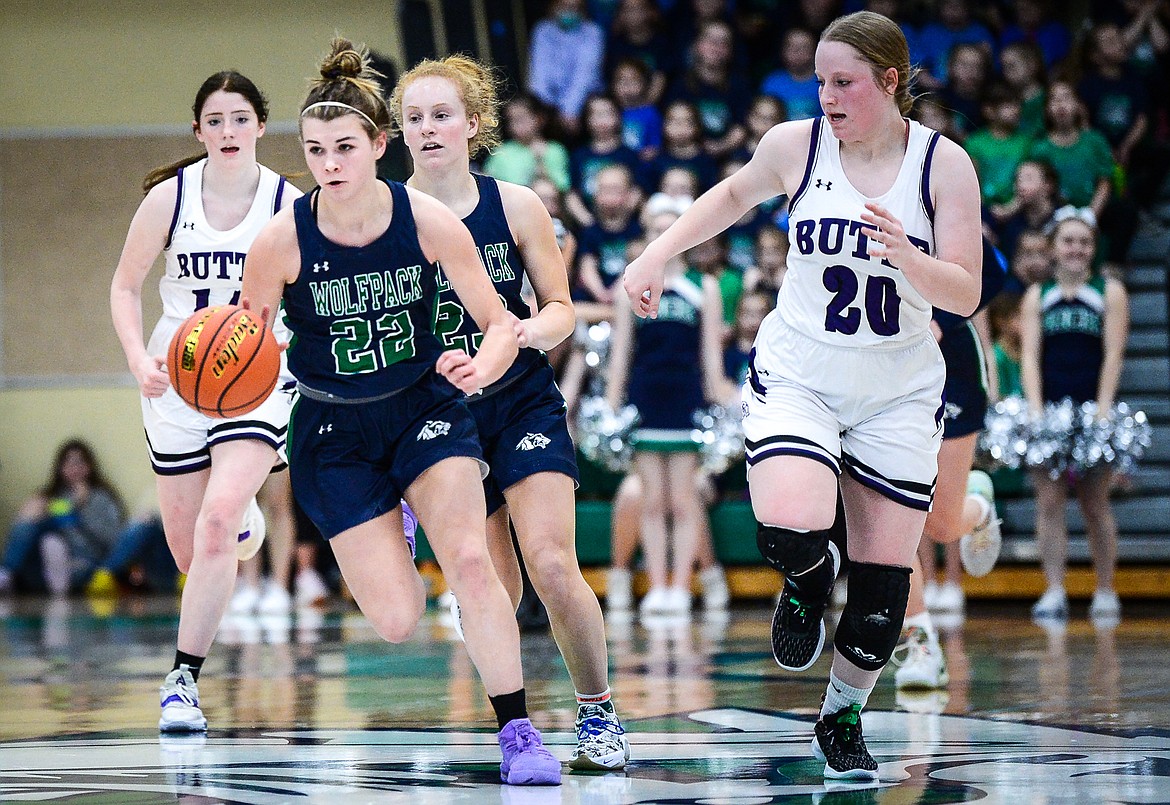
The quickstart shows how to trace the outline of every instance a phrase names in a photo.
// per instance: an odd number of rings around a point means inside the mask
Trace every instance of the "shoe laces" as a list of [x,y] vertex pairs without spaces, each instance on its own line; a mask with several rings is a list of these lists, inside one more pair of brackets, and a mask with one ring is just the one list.
[[861,739],[860,705],[853,704],[833,716],[834,728],[834,739],[849,751],[856,751],[856,745]]
[[596,705],[588,705],[580,707],[576,724],[579,739],[599,737],[608,733],[619,735],[624,734],[624,729],[613,714]]
[[988,519],[976,527],[971,534],[973,546],[977,551],[986,550],[991,544],[991,533],[993,528],[998,525],[1002,525],[1002,519],[995,516],[994,511],[989,515]]
[[540,748],[542,745],[539,734],[535,728],[526,724],[517,728],[514,732],[514,743],[519,752],[525,752],[535,748]]
[[800,600],[795,594],[788,592],[784,592],[784,598],[786,605],[785,609],[787,615],[786,620],[788,625],[807,626],[812,619],[809,605]]
[[192,688],[187,686],[184,679],[180,677],[173,683],[167,686],[167,694],[166,703],[176,699],[187,706],[196,707],[198,706],[197,692]]
[[927,653],[927,645],[928,637],[925,630],[917,626],[912,626],[903,633],[901,641],[895,648],[890,660],[897,668],[912,663]]

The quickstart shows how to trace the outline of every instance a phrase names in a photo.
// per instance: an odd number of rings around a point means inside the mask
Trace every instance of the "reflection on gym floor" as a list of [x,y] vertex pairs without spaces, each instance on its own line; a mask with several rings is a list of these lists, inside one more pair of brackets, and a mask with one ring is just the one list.
[[[909,802],[1170,802],[1170,687],[1165,666],[1166,617],[1153,607],[1129,606],[1121,624],[1095,624],[1077,617],[1060,626],[1033,624],[1024,605],[975,608],[941,629],[951,677],[946,689],[911,694],[894,690],[891,671],[874,692],[865,719],[866,741],[880,764],[879,783],[827,785],[809,751],[814,701],[828,674],[827,656],[802,675],[777,669],[768,649],[769,609],[735,608],[727,619],[608,621],[615,698],[635,751],[625,775],[566,774],[560,788],[512,789],[499,786],[493,715],[462,644],[438,613],[428,614],[414,639],[399,647],[380,642],[361,615],[344,607],[268,617],[227,617],[199,683],[208,734],[164,738],[157,733],[157,687],[171,660],[177,616],[173,597],[132,597],[95,607],[88,600],[6,600],[0,631],[0,800],[112,803],[211,802],[636,803]],[[526,681],[531,715],[555,753],[566,758],[573,739],[572,686],[548,634],[524,635]]]

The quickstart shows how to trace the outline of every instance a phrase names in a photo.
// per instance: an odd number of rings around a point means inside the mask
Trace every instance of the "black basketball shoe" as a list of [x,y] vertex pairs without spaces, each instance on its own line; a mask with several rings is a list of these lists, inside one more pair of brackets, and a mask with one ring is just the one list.
[[812,666],[819,657],[824,645],[826,633],[823,617],[829,601],[832,587],[841,563],[839,551],[833,543],[829,543],[828,550],[831,563],[831,576],[825,589],[818,591],[799,589],[786,577],[785,582],[772,619],[771,640],[774,657],[781,668],[793,671],[803,671]]
[[854,704],[832,714],[822,716],[815,726],[815,736],[811,744],[814,757],[825,762],[824,777],[834,779],[863,780],[878,780],[877,763],[869,752],[863,738],[860,712],[862,706]]

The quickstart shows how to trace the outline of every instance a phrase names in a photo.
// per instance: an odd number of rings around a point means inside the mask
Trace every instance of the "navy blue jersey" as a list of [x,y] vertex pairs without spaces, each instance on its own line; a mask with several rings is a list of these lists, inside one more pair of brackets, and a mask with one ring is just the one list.
[[689,272],[686,276],[667,283],[662,293],[657,318],[635,319],[633,354],[630,368],[628,399],[640,412],[642,429],[690,429],[693,410],[702,407],[704,399],[701,370],[701,324],[703,300],[702,277],[696,272]]
[[408,387],[433,367],[443,348],[431,332],[432,306],[436,291],[436,269],[423,255],[407,191],[400,182],[387,182],[393,195],[393,215],[387,230],[370,244],[358,248],[335,244],[322,234],[316,222],[316,190],[296,200],[294,208],[301,263],[299,278],[284,289],[285,312],[293,335],[288,352],[288,367],[301,384],[315,390],[347,399],[381,396]]
[[596,256],[601,281],[607,287],[611,287],[622,275],[628,263],[626,255],[628,246],[631,241],[642,237],[642,229],[635,217],[631,217],[622,230],[613,231],[603,228],[600,223],[595,223],[582,229],[578,236],[578,256],[589,254]]
[[[479,190],[479,201],[474,209],[463,221],[473,237],[482,263],[505,307],[520,319],[531,318],[531,310],[521,293],[526,268],[520,251],[511,234],[496,179],[473,173]],[[433,331],[445,349],[461,349],[473,356],[481,344],[483,334],[443,275],[439,266],[437,280],[437,299],[435,307]],[[533,348],[521,349],[513,364],[496,383],[505,384],[537,363],[544,361],[543,353]]]
[[1043,396],[1046,401],[1056,402],[1068,397],[1078,403],[1096,399],[1101,366],[1103,359],[1103,329],[1105,306],[1105,280],[1101,277],[1095,277],[1076,290],[1069,299],[1055,280],[1050,280],[1041,285],[1040,298],[1042,342],[1041,368]]
[[725,376],[740,385],[748,381],[750,359],[750,353],[741,349],[734,340],[731,345],[725,348],[723,354],[723,368]]
[[623,144],[608,152],[600,152],[587,143],[575,149],[570,154],[570,174],[571,184],[588,204],[592,206],[596,188],[596,177],[605,167],[616,164],[625,166],[629,170],[631,183],[648,191],[652,177],[648,171],[645,163],[641,161],[636,152]]
[[719,181],[719,163],[707,154],[701,151],[693,157],[677,157],[664,150],[648,164],[651,175],[652,185],[656,188],[660,185],[662,178],[667,171],[673,168],[681,168],[691,173],[697,180],[699,194],[703,193]]

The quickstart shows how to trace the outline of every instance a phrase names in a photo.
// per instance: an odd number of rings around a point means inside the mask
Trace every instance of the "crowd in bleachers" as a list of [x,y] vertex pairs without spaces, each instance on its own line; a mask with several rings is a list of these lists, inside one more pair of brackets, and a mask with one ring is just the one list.
[[[864,8],[895,19],[907,37],[917,74],[915,118],[964,145],[979,170],[985,234],[1007,257],[1011,273],[1006,290],[991,306],[999,396],[1020,392],[1018,304],[1025,289],[1051,275],[1048,230],[1058,218],[1076,215],[1096,222],[1099,233],[1096,263],[1103,274],[1124,280],[1127,250],[1143,214],[1163,185],[1170,151],[1170,0],[1092,0],[1085,17],[1062,16],[1069,10],[1045,0],[995,0],[977,5],[964,0],[553,0],[531,31],[526,83],[503,108],[504,142],[478,165],[488,175],[534,187],[557,222],[579,320],[584,325],[613,320],[616,285],[629,261],[640,252],[650,217],[685,205],[750,159],[762,136],[777,123],[820,114],[813,60],[819,33],[834,17]],[[713,279],[720,292],[722,370],[733,389],[741,381],[752,336],[784,277],[787,242],[785,198],[767,201],[718,238],[689,250],[685,258],[691,272]],[[583,347],[568,342],[551,353],[571,408],[585,389]],[[45,505],[23,513],[18,528],[49,533]],[[57,573],[49,587],[85,586],[85,579]],[[0,590],[9,588],[23,568],[0,567]],[[600,493],[585,483],[582,495]]]
[[[639,253],[652,211],[670,200],[684,205],[750,159],[759,140],[775,123],[820,115],[814,57],[820,31],[838,15],[866,8],[896,20],[907,37],[916,75],[914,118],[965,146],[980,176],[985,236],[1007,257],[1011,276],[991,312],[994,355],[992,399],[1021,393],[1019,306],[1027,287],[1052,278],[1051,227],[1060,219],[1075,215],[1097,227],[1095,268],[1105,276],[1124,280],[1129,243],[1167,173],[1170,101],[1163,78],[1170,68],[1170,5],[1164,0],[1093,2],[1082,17],[1045,0],[975,4],[965,0],[804,0],[797,2],[688,0],[666,3],[649,0],[553,0],[532,31],[527,85],[505,108],[505,144],[482,163],[484,173],[536,187],[564,228],[572,291],[583,324],[612,319],[617,284],[627,263]],[[686,253],[689,269],[715,279],[722,295],[724,370],[732,382],[745,364],[733,358],[745,327],[735,321],[741,299],[760,289],[773,298],[784,275],[787,244],[785,200],[779,197],[761,206],[718,238]],[[577,402],[579,362],[567,347],[553,357],[563,369],[569,406]],[[1027,488],[1021,472],[997,475],[1001,493],[1017,494]],[[620,585],[625,551],[615,551]]]
[[[973,6],[968,0],[804,0],[797,2],[682,0],[669,4],[643,0],[554,0],[532,30],[528,84],[504,108],[505,143],[481,164],[484,173],[535,187],[568,234],[570,279],[583,322],[608,318],[614,287],[643,234],[643,209],[651,197],[694,198],[750,158],[761,136],[778,122],[819,115],[813,60],[819,31],[837,15],[864,8],[896,19],[906,35],[917,74],[915,118],[965,145],[981,177],[985,234],[1008,258],[1012,274],[1000,309],[1050,270],[1044,235],[1061,208],[1071,207],[1095,221],[1101,231],[1097,264],[1107,275],[1123,276],[1127,251],[1144,208],[1153,200],[1167,171],[1170,101],[1163,77],[1170,66],[1170,4],[1162,0],[1095,2],[1086,18],[1057,18],[1055,5],[1039,0]],[[769,201],[718,239],[687,254],[691,265],[717,278],[724,297],[725,339],[730,340],[739,298],[745,290],[778,288],[787,246],[785,199]],[[1011,335],[1003,333],[1003,353],[1012,354]]]
[[[978,168],[983,196],[986,235],[1011,259],[1016,293],[1036,277],[1015,263],[1018,246],[1042,233],[1062,206],[1090,210],[1102,233],[1099,261],[1109,272],[1120,273],[1142,209],[1152,200],[1166,171],[1170,115],[1164,77],[1170,64],[1170,6],[1162,0],[1093,3],[1087,18],[1057,18],[1055,5],[1041,0],[973,5],[967,0],[804,0],[797,2],[690,0],[656,4],[651,0],[554,0],[532,30],[527,86],[505,108],[505,143],[483,162],[484,173],[523,184],[550,183],[541,190],[555,216],[576,236],[576,258],[570,267],[577,300],[608,305],[631,246],[642,234],[641,208],[654,193],[695,197],[750,158],[761,136],[775,123],[819,115],[813,60],[819,31],[837,15],[864,8],[894,18],[905,32],[917,73],[915,117],[964,145]],[[783,199],[776,199],[707,250],[718,255],[707,268],[719,278],[729,316],[751,270],[785,227]]]

